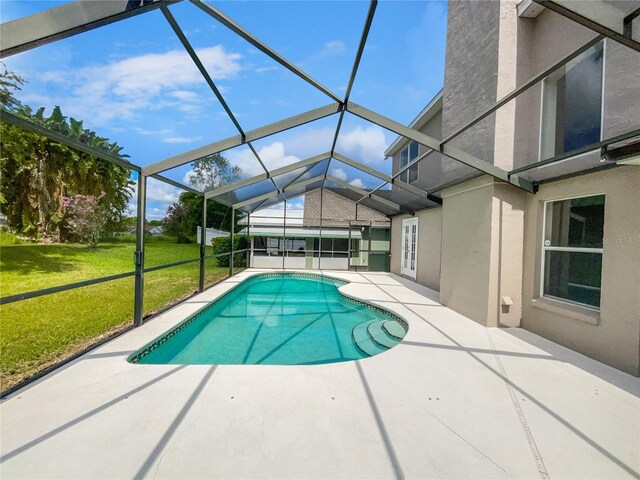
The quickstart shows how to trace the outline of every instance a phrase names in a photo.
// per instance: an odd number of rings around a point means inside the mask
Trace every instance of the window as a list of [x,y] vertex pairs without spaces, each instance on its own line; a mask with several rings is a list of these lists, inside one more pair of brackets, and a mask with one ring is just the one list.
[[[348,256],[348,238],[321,238],[322,252],[322,257],[337,258],[342,258]],[[314,241],[314,249],[317,250],[318,245],[318,241],[317,237]]]
[[603,70],[604,43],[602,41],[544,79],[543,84],[540,153],[540,160],[545,159],[601,141]]
[[[412,142],[401,151],[400,158],[400,168],[403,168],[418,157],[419,147],[417,142]],[[412,183],[416,181],[418,177],[418,165],[414,165],[407,170],[402,173],[399,177],[400,180],[406,183]]]
[[595,308],[600,308],[600,299],[605,195],[598,195],[545,203],[542,269],[542,287],[543,295]]

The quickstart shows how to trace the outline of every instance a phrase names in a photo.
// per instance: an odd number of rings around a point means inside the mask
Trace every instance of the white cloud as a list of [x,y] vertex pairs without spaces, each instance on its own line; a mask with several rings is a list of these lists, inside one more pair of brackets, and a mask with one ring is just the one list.
[[[99,86],[111,87],[115,93],[119,95],[147,93],[157,94],[166,89],[178,89],[185,85],[194,85],[202,82],[202,77],[186,51],[179,49],[159,54],[153,53],[133,57],[99,67],[88,67],[79,73],[102,74],[92,79],[93,86]],[[211,47],[195,50],[210,75],[217,80],[233,77],[242,69],[238,61],[242,58],[240,54],[226,52],[222,44]]]
[[[173,203],[177,203],[182,190],[161,181],[149,177],[147,184],[146,197],[147,204],[146,215],[147,220],[156,220],[164,218],[168,207]],[[127,206],[127,214],[134,217],[137,213],[137,181],[133,186],[133,194]]]
[[[342,128],[336,147],[336,151],[363,163],[380,166],[384,164],[384,152],[388,146],[384,131],[379,127],[371,125],[364,128],[360,126],[350,129]],[[330,149],[335,131],[335,127],[323,127],[317,128],[309,127],[283,141],[287,152],[300,158],[304,158],[326,152]]]
[[152,220],[162,220],[166,215],[166,207],[165,209],[159,208],[148,208],[146,212],[146,219],[147,221]]
[[301,198],[293,200],[287,202],[287,210],[304,210],[304,197],[299,197]]
[[[186,51],[179,49],[161,53],[151,53],[77,69],[42,72],[42,78],[66,86],[67,94],[55,98],[65,113],[81,118],[92,118],[92,125],[105,125],[114,120],[133,118],[141,110],[156,110],[167,107],[177,108],[187,113],[198,112],[205,108],[205,103],[193,89],[206,87],[200,74]],[[217,80],[234,78],[242,69],[240,54],[229,52],[221,45],[195,50],[212,77]],[[32,94],[24,98],[26,102],[49,104],[51,100],[46,96]]]
[[351,154],[358,157],[359,160],[367,164],[374,163],[382,163],[384,159],[384,152],[387,148],[387,144],[383,130],[376,126],[370,126],[366,128],[359,126],[350,131],[340,135],[337,150],[346,154]]
[[279,70],[279,67],[275,66],[267,66],[263,67],[259,67],[255,69],[255,72],[260,74]]
[[161,181],[149,178],[146,193],[147,202],[159,202],[168,204],[177,202],[182,191],[178,188]]
[[201,137],[168,137],[162,139],[163,144],[164,143],[171,144],[187,144],[197,142],[195,141],[201,140]]
[[151,130],[138,127],[135,128],[135,129],[137,133],[141,134],[142,135],[165,135],[171,132],[171,130],[169,129]]
[[339,168],[335,168],[331,170],[331,175],[343,181],[346,181],[348,177],[346,172],[343,169]]
[[137,214],[137,201],[133,200],[130,200],[128,204],[127,203],[126,214],[128,216],[136,216]]
[[194,101],[199,99],[200,98],[198,94],[196,92],[188,90],[177,90],[169,93],[170,96],[179,99],[177,100],[188,101]]
[[[347,181],[348,177],[347,173],[343,169],[339,168],[335,168],[331,170],[331,175],[336,178],[343,181]],[[360,178],[356,178],[348,182],[349,184],[357,188],[365,188],[364,182]]]
[[[285,144],[281,142],[275,142],[271,144],[262,147],[257,151],[260,157],[267,168],[271,170],[299,161],[299,157],[285,153]],[[226,155],[233,165],[239,166],[242,170],[242,177],[249,177],[264,173],[264,171],[249,148],[238,151],[233,151]]]
[[346,50],[345,45],[341,40],[333,40],[326,43],[325,44],[319,55],[322,56],[328,56],[342,53]]
[[64,83],[66,79],[64,74],[62,73],[64,72],[55,71],[51,71],[53,72],[46,72],[42,74],[41,79],[46,82],[59,83]]

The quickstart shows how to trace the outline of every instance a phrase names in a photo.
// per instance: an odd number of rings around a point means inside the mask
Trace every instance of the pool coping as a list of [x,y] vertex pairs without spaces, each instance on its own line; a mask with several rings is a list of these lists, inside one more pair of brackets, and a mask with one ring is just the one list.
[[[284,270],[276,272],[257,272],[253,273],[203,306],[169,329],[130,354],[126,359],[127,363],[135,364],[165,343],[195,321],[203,314],[212,308],[234,291],[250,280],[261,277],[297,277],[330,280],[334,285],[341,296],[347,301],[386,315],[401,324],[405,330],[405,338],[409,331],[409,323],[400,315],[386,308],[342,292],[341,288],[353,282],[329,275],[306,272]],[[281,366],[290,366],[290,364],[284,364]],[[342,363],[340,362],[328,362],[332,363]],[[402,338],[398,343],[402,342]]]

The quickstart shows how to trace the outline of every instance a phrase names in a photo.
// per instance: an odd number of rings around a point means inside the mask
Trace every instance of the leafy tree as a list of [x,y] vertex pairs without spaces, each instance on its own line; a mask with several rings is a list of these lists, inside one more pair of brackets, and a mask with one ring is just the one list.
[[[37,238],[56,241],[73,239],[73,233],[66,227],[64,198],[80,194],[98,196],[104,193],[103,204],[107,213],[106,228],[111,231],[123,218],[132,192],[128,169],[50,140],[45,137],[1,121],[0,126],[0,173],[2,180],[0,187],[0,211],[7,215],[8,226],[19,233]],[[23,105],[14,96],[14,92],[20,89],[24,81],[18,76],[6,70],[0,74],[0,99],[3,107],[35,123],[118,157],[125,158],[121,153],[122,147],[89,129],[85,129],[82,121],[65,117],[58,106],[47,118],[42,107],[35,112],[28,106]]]
[[200,190],[207,191],[236,181],[240,178],[241,170],[238,166],[232,166],[227,158],[217,153],[192,162],[192,173],[188,176],[187,181],[195,188]]
[[189,214],[189,206],[181,203],[173,203],[168,207],[166,216],[163,220],[163,227],[166,234],[177,237],[177,243],[190,243],[194,227]]
[[[167,211],[167,215],[163,221],[166,234],[178,237],[178,243],[188,242],[196,234],[197,226],[202,225],[203,205],[203,196],[190,192],[185,192],[180,195],[178,204],[172,204]],[[231,166],[228,160],[220,154],[215,154],[193,162],[193,173],[188,177],[188,182],[195,187],[206,191],[238,180],[241,173],[241,168]],[[231,208],[210,199],[207,203],[207,226],[230,231],[232,223],[231,214]]]
[[[207,227],[230,231],[231,225],[231,208],[225,205],[210,199],[207,202]],[[191,192],[185,192],[180,195],[179,200],[180,203],[188,206],[188,214],[192,225],[196,226],[202,224],[203,205],[203,200],[202,196]]]
[[13,92],[21,89],[25,82],[23,78],[13,72],[7,70],[5,65],[0,62],[0,65],[2,65],[3,71],[0,75],[0,104],[6,109],[14,111],[21,107],[21,102],[14,97]]
[[105,195],[103,192],[100,196],[86,195],[76,195],[70,198],[64,197],[63,202],[66,212],[66,222],[79,241],[88,242],[91,247],[96,248],[103,229],[108,219],[107,213],[101,202]]

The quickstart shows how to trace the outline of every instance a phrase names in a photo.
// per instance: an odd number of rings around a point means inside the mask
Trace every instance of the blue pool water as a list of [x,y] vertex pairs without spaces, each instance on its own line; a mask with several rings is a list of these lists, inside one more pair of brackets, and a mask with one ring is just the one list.
[[262,364],[279,365],[331,363],[365,358],[385,351],[397,344],[406,333],[405,322],[381,309],[350,300],[340,294],[337,288],[345,282],[320,276],[281,274],[257,275],[243,282],[220,298],[131,356],[129,361],[145,364]]

